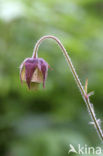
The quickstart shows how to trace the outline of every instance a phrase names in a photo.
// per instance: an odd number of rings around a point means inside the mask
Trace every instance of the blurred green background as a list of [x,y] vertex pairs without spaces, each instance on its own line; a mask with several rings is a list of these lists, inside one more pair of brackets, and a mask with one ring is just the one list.
[[[31,57],[35,43],[41,36],[51,34],[59,38],[67,50],[70,56],[83,85],[84,85],[87,77],[89,81],[88,91],[95,90],[95,95],[91,97],[91,102],[93,102],[97,116],[103,120],[103,46],[103,0],[0,0],[0,156],[68,156],[69,147],[69,144],[73,144],[77,148],[78,144],[96,147],[102,145],[93,126],[89,125],[90,119],[85,105],[79,92],[72,75],[62,54],[60,49],[54,41],[50,40],[45,40],[40,47],[38,55],[47,61],[53,69],[53,71],[49,71],[45,89],[43,89],[41,85],[38,91],[34,92],[28,90],[26,85],[21,85],[19,77],[19,67],[22,61],[27,57]],[[70,155],[75,156],[75,154],[69,154]]]

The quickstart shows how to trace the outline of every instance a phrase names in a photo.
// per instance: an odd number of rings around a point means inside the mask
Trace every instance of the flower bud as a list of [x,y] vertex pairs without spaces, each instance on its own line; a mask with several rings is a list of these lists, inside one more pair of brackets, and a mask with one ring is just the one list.
[[48,64],[44,59],[40,58],[28,58],[24,60],[20,67],[20,76],[21,82],[24,81],[27,83],[29,89],[37,89],[39,84],[42,83],[43,83],[43,88],[45,87],[45,83],[47,76],[48,68]]

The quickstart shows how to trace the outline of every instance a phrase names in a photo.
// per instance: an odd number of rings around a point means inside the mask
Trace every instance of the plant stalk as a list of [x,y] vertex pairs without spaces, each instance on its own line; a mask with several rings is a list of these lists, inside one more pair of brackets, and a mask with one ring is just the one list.
[[86,92],[85,91],[79,78],[77,74],[70,58],[66,50],[63,45],[57,37],[50,35],[46,35],[48,36],[44,36],[39,39],[41,40],[38,40],[34,48],[33,55],[32,57],[34,58],[37,57],[38,47],[39,49],[39,47],[43,40],[44,41],[46,39],[51,39],[55,40],[61,49],[66,59],[67,63],[69,66],[75,80],[78,87],[80,91],[84,101],[86,105],[92,121],[101,140],[102,142],[103,140],[103,135],[101,127],[99,123],[99,120],[96,119],[96,117],[92,104],[90,102],[89,97],[88,97]]

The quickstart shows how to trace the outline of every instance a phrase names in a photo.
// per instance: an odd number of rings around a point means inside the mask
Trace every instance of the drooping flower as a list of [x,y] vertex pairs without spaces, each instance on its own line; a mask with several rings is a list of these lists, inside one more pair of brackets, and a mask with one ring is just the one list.
[[28,58],[24,60],[20,66],[20,76],[21,82],[26,81],[27,84],[29,89],[35,88],[34,89],[38,87],[38,84],[43,83],[43,88],[45,88],[45,82],[47,77],[48,69],[49,65],[48,64],[44,59],[40,58]]

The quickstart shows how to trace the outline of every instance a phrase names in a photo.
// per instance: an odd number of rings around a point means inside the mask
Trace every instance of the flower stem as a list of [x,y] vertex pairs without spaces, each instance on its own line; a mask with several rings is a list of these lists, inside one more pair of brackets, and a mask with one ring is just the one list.
[[42,41],[44,41],[46,39],[51,39],[55,40],[61,49],[66,59],[67,63],[69,66],[74,78],[79,89],[86,105],[91,118],[95,128],[96,128],[96,130],[102,142],[103,140],[103,135],[102,130],[100,125],[99,120],[97,120],[92,104],[91,104],[88,96],[87,95],[87,94],[84,89],[79,78],[77,74],[70,58],[66,50],[63,45],[57,37],[49,35],[45,36],[44,36],[39,39],[41,40],[38,40],[36,44],[34,50],[32,58],[33,56],[33,58],[37,57],[37,55],[38,49]]

